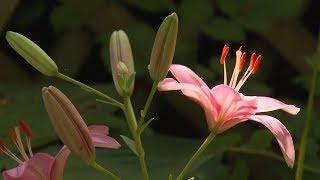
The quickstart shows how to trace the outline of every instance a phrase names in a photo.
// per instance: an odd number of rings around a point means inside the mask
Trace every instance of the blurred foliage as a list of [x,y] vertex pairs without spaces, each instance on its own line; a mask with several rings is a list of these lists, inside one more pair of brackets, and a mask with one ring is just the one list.
[[[263,66],[254,78],[249,79],[242,89],[245,94],[271,96],[302,107],[299,115],[294,117],[281,112],[271,113],[286,125],[293,136],[296,148],[298,147],[305,116],[305,107],[310,78],[310,69],[315,67],[314,62],[305,59],[312,56],[316,45],[316,35],[319,25],[318,1],[294,0],[178,0],[158,0],[154,1],[142,0],[63,0],[49,1],[37,0],[27,1],[17,0],[12,1],[6,0],[0,2],[0,24],[1,32],[0,65],[4,68],[0,73],[0,136],[5,139],[8,128],[14,126],[22,117],[32,126],[35,136],[32,142],[36,151],[55,153],[60,145],[53,132],[42,104],[40,91],[43,85],[48,85],[47,80],[37,73],[8,47],[3,37],[5,30],[13,30],[28,36],[46,50],[57,62],[61,71],[88,83],[106,83],[96,87],[113,96],[117,96],[112,86],[109,62],[109,37],[112,31],[122,28],[126,31],[130,39],[134,55],[137,78],[135,97],[135,110],[140,110],[151,84],[148,75],[147,67],[155,33],[163,18],[174,10],[179,16],[179,33],[174,63],[188,65],[207,81],[211,87],[222,82],[222,68],[218,62],[222,47],[226,43],[231,46],[230,56],[227,60],[230,74],[233,66],[235,50],[244,44],[244,50],[255,51],[263,56]],[[233,128],[216,139],[199,162],[192,175],[200,179],[292,179],[294,171],[286,167],[275,139],[272,134],[259,124],[251,122]],[[181,97],[179,93],[163,93],[155,100],[152,114],[155,118],[153,129],[149,129],[143,138],[147,159],[150,164],[152,179],[165,179],[169,173],[176,175],[182,166],[200,143],[199,139],[172,137],[177,136],[199,137],[207,133],[204,117],[196,104]],[[96,102],[94,97],[87,95],[76,87],[57,83],[57,87],[65,91],[75,103],[89,124],[98,123],[110,126],[112,135],[124,146],[119,150],[98,150],[98,161],[110,169],[115,170],[132,179],[140,179],[136,158],[119,135],[128,135],[122,113],[109,106]],[[309,166],[320,170],[320,124],[317,108],[320,104],[320,80],[317,86],[313,123],[309,141],[306,162]],[[65,179],[101,179],[102,177],[75,157],[69,161],[65,174]],[[319,175],[306,170],[305,179],[319,179]],[[1,168],[12,167],[7,158],[1,158]],[[268,157],[269,152],[274,152],[280,159]]]

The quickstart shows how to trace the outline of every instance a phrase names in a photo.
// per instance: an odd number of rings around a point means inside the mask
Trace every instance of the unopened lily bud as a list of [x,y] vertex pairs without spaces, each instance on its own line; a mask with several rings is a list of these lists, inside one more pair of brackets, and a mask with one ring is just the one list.
[[75,107],[67,97],[58,89],[52,86],[42,88],[42,94],[44,103],[53,127],[56,133],[64,144],[70,149],[70,151],[79,156],[83,160],[89,164],[94,162],[96,157],[95,149],[91,138],[89,132],[88,128],[81,116]]
[[123,78],[120,81],[125,81],[126,84],[132,76],[134,76],[135,73],[133,57],[130,43],[128,38],[125,32],[121,30],[118,31],[114,31],[111,36],[110,39],[110,57],[111,67],[113,79],[116,89],[117,90],[119,94],[123,96],[124,94],[131,95],[133,91],[134,85],[134,79],[133,82],[132,80],[130,85],[126,86],[120,86],[119,83],[119,78]]
[[164,79],[168,72],[169,68],[172,63],[173,58],[175,51],[176,43],[178,28],[178,17],[176,13],[172,13],[172,14],[166,17],[159,28],[157,33],[155,39],[152,50],[150,59],[150,63],[148,67],[150,75],[153,80],[160,80]]
[[10,46],[19,54],[30,64],[40,72],[45,75],[50,76],[56,76],[59,72],[58,73],[58,68],[54,61],[36,44],[29,39],[22,35],[15,32],[9,31],[6,34],[6,39]]

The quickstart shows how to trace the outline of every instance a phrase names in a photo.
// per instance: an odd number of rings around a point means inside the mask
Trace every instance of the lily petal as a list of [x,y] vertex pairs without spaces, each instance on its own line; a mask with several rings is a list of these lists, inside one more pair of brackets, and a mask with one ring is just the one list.
[[50,173],[54,160],[54,158],[47,154],[43,153],[37,153],[30,159],[29,160],[22,163],[18,166],[14,168],[7,170],[2,173],[4,178],[4,180],[50,180]]
[[289,105],[282,102],[276,99],[268,97],[258,96],[245,96],[245,98],[247,98],[252,99],[250,98],[256,99],[257,105],[257,113],[262,112],[267,112],[276,110],[281,109],[286,112],[290,114],[296,115],[300,110],[300,109],[293,105]]
[[265,115],[255,115],[250,118],[253,120],[263,124],[264,125],[271,131],[276,138],[282,152],[285,160],[288,166],[291,168],[293,167],[295,158],[295,152],[293,142],[291,135],[284,125],[277,119],[273,117]]
[[107,136],[109,132],[109,128],[107,126],[101,125],[92,125],[88,127],[89,129],[90,134],[93,141],[95,147],[111,148],[116,149],[120,147],[121,145],[113,138],[109,136]]
[[89,127],[88,125],[89,132],[92,133],[97,133],[107,135],[109,134],[109,127],[108,127],[104,125],[90,125]]
[[51,174],[51,179],[54,180],[63,180],[64,169],[67,162],[69,156],[71,152],[67,147],[67,146],[64,145],[60,150],[55,157],[55,159],[54,163],[52,167]]
[[[109,136],[107,136],[109,132],[109,128],[107,126],[101,125],[92,125],[88,127],[91,138],[95,147],[111,148],[116,149],[120,147],[121,145],[113,138]],[[54,180],[63,180],[63,174],[66,163],[71,152],[67,147],[68,146],[63,146],[60,151],[59,151],[55,157],[55,161],[52,168],[51,174],[51,178]]]
[[181,83],[185,83],[192,84],[198,86],[207,86],[205,82],[195,73],[192,70],[185,66],[177,64],[172,64],[169,69],[173,76]]

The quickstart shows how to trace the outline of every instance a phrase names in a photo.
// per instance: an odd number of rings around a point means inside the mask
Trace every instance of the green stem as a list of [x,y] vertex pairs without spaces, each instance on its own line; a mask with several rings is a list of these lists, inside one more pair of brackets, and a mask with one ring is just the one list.
[[110,175],[113,179],[117,180],[120,180],[120,178],[108,170],[99,165],[99,164],[95,162],[91,164],[92,167],[97,170],[101,172],[105,175],[109,177]]
[[74,79],[63,74],[59,73],[57,76],[57,77],[73,84],[77,85],[81,88],[88,92],[92,93],[105,99],[111,102],[109,103],[117,107],[122,108],[123,106],[123,104],[111,97],[91,87]]
[[144,179],[145,180],[149,180],[149,178],[147,166],[145,160],[145,153],[142,144],[140,134],[137,133],[137,124],[136,119],[132,105],[131,101],[129,96],[125,96],[124,99],[124,106],[123,110],[125,114],[129,128],[134,139],[136,148],[138,155],[141,169]]
[[140,124],[142,125],[144,123],[145,117],[149,109],[155,93],[156,92],[159,81],[157,80],[156,79],[153,83],[152,87],[147,99],[146,103],[142,112],[141,111],[141,115],[139,123]]
[[211,132],[206,139],[199,148],[194,154],[188,162],[184,168],[179,175],[177,179],[178,180],[182,180],[182,179],[187,172],[189,171],[193,164],[199,157],[204,151],[214,138],[215,138],[216,134],[213,133],[215,132]]
[[304,163],[307,146],[308,136],[309,133],[312,116],[312,110],[314,102],[315,91],[317,79],[317,71],[314,67],[311,79],[311,82],[309,90],[308,102],[307,107],[306,114],[306,118],[302,135],[300,143],[298,159],[296,173],[295,179],[297,180],[301,180],[303,175]]
[[[271,152],[266,151],[262,151],[256,150],[240,147],[231,147],[224,150],[227,151],[241,153],[257,155],[259,155],[274,159],[282,162],[286,162],[285,161],[282,156],[280,156]],[[320,174],[320,170],[317,169],[307,165],[304,165],[304,170],[317,174]]]

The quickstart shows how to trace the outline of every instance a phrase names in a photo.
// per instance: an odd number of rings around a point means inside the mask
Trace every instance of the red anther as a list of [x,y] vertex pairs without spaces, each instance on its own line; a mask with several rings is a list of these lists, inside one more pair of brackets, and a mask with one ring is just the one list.
[[255,60],[256,60],[256,53],[252,53],[250,59],[249,70],[251,70],[253,68]]
[[220,64],[224,64],[229,51],[229,47],[226,45],[224,45],[221,55],[220,62]]
[[32,130],[28,124],[22,119],[21,119],[19,123],[20,127],[26,135],[27,136],[30,138],[32,137]]
[[245,62],[246,56],[246,52],[242,53],[239,64],[239,68],[238,66],[239,69],[237,70],[241,71],[243,68]]
[[1,138],[0,141],[0,153],[4,152],[5,148],[5,144],[3,140]]
[[259,68],[261,63],[262,56],[260,54],[256,59],[254,65],[253,64],[252,74],[255,74]]
[[16,144],[17,142],[17,135],[14,129],[12,128],[10,128],[8,133],[11,141],[12,141],[12,143]]

